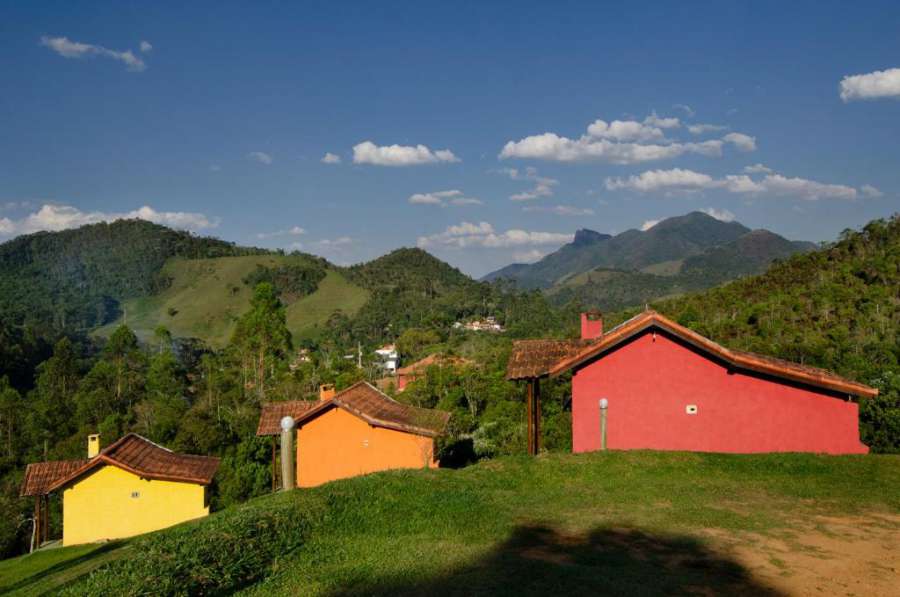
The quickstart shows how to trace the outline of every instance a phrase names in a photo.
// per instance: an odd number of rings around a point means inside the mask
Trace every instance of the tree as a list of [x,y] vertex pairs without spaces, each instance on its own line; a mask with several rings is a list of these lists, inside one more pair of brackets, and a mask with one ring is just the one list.
[[53,356],[37,367],[37,378],[35,394],[34,419],[33,427],[43,441],[62,438],[74,432],[75,396],[79,387],[80,375],[80,368],[72,342],[65,337],[58,341],[54,347]]
[[259,399],[264,399],[267,379],[274,373],[275,362],[286,355],[292,348],[291,335],[286,325],[285,309],[281,304],[272,285],[264,282],[257,285],[254,290],[250,310],[239,319],[232,338],[232,345],[238,349],[241,355],[242,368],[252,370],[252,381]]
[[146,398],[137,408],[138,423],[151,440],[162,442],[167,442],[175,437],[181,420],[189,406],[186,396],[186,380],[180,365],[171,350],[165,349],[151,360],[146,379]]
[[17,390],[10,385],[8,376],[2,376],[0,380],[0,448],[4,460],[11,463],[15,461],[18,452],[17,447],[17,442],[24,412],[22,397]]

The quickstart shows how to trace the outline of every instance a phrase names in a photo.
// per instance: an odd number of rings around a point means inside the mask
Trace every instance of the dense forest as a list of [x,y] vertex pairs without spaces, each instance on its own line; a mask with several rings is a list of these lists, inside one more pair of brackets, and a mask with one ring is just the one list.
[[[251,251],[213,240],[171,235],[163,229],[138,225],[133,246],[123,237],[122,263],[149,250],[156,262],[78,282],[91,268],[118,267],[120,262],[79,249],[92,244],[69,231],[67,244],[50,234],[13,241],[0,248],[5,257],[30,250],[31,243],[81,255],[80,259],[52,258],[48,249],[1,271],[4,284],[29,267],[37,281],[0,305],[0,469],[0,557],[26,549],[32,503],[17,496],[26,462],[84,457],[86,435],[99,432],[105,444],[132,430],[179,451],[222,456],[223,460],[213,491],[213,507],[220,508],[270,491],[270,444],[254,436],[261,402],[314,397],[320,383],[335,383],[340,390],[360,379],[376,380],[382,375],[370,358],[380,342],[396,342],[406,364],[435,352],[462,357],[451,364],[433,366],[396,398],[418,405],[445,409],[453,413],[451,434],[442,440],[441,456],[447,464],[524,451],[523,389],[505,380],[505,366],[512,340],[527,337],[573,337],[577,332],[578,301],[553,307],[540,291],[519,291],[503,281],[477,282],[420,249],[400,249],[374,261],[340,270],[370,295],[364,306],[352,316],[337,311],[317,335],[295,339],[287,329],[285,300],[313,291],[329,264],[255,269],[243,282],[254,289],[249,305],[237,320],[228,345],[215,349],[196,339],[173,337],[164,326],[142,343],[127,326],[120,326],[106,339],[84,335],[79,326],[100,321],[82,306],[77,327],[59,320],[58,302],[78,287],[89,288],[84,299],[146,292],[166,285],[155,276],[165,255],[209,257]],[[870,223],[860,232],[847,231],[838,242],[823,249],[781,261],[763,275],[740,280],[718,288],[656,303],[655,308],[723,344],[820,366],[880,388],[880,397],[862,403],[861,437],[874,451],[900,452],[900,351],[897,334],[900,316],[900,217]],[[569,381],[563,377],[544,386],[542,441],[548,450],[567,450],[570,445]],[[507,329],[503,334],[465,332],[452,326],[455,321],[492,315]],[[69,263],[77,275],[35,272],[50,262],[57,268]],[[634,314],[634,310],[606,314],[610,326]],[[58,500],[53,502],[53,526],[59,530]],[[363,368],[357,368],[355,357],[358,345],[363,348]],[[309,362],[296,359],[299,348],[308,349]],[[89,234],[108,234],[108,228],[87,227]]]

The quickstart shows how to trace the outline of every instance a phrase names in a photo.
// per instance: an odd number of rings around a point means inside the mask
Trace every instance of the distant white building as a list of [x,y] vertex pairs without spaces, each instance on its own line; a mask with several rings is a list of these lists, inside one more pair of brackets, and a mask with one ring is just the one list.
[[503,326],[496,322],[496,320],[493,316],[489,316],[483,319],[480,319],[467,322],[455,322],[453,326],[456,329],[464,329],[468,331],[484,331],[498,333],[503,332],[504,330]]
[[399,354],[394,344],[388,344],[374,351],[378,358],[378,366],[384,370],[392,374],[396,373],[399,366]]

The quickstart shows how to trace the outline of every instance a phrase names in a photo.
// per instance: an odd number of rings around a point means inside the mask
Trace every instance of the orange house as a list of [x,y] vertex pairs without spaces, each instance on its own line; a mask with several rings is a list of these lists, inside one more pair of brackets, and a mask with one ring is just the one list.
[[280,434],[280,418],[287,415],[295,419],[297,438],[297,486],[312,487],[331,481],[379,471],[394,469],[436,467],[434,439],[445,431],[450,416],[447,412],[421,408],[397,402],[366,382],[359,382],[336,394],[324,393],[320,401],[295,401],[271,403],[263,406],[257,436],[272,436]]

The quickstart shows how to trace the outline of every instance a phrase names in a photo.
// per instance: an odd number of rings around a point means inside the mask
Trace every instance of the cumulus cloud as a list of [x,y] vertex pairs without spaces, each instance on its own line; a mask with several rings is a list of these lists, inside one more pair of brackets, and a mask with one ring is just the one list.
[[80,59],[95,56],[107,57],[125,64],[127,70],[137,72],[145,70],[146,66],[143,60],[134,54],[131,50],[121,51],[111,50],[99,45],[71,41],[66,37],[55,37],[43,36],[39,39],[41,44],[65,58],[74,59]]
[[266,165],[271,165],[274,160],[272,156],[264,152],[258,151],[254,151],[247,154],[247,159]]
[[772,169],[760,163],[744,167],[743,172],[751,174],[757,174],[761,173],[766,174],[772,173],[774,171]]
[[294,226],[288,229],[285,229],[272,232],[259,233],[255,236],[260,239],[266,239],[287,236],[297,236],[306,234],[306,230],[299,226]]
[[197,230],[218,227],[219,220],[200,213],[159,211],[149,206],[143,206],[138,209],[121,213],[95,211],[86,212],[72,206],[56,204],[44,204],[38,210],[18,220],[3,218],[0,227],[0,234],[9,235],[27,234],[42,231],[58,231],[101,222],[110,222],[123,219],[140,219],[180,229]]
[[872,197],[881,192],[874,187],[857,189],[849,186],[837,184],[828,184],[797,177],[790,178],[776,173],[769,173],[759,179],[754,179],[747,175],[729,175],[718,179],[706,174],[684,169],[675,168],[670,170],[652,170],[625,178],[607,178],[605,182],[607,190],[619,190],[626,189],[642,193],[675,191],[688,192],[717,189],[736,194],[745,194],[793,197],[805,200],[835,199],[854,200],[862,196]]
[[644,119],[644,124],[647,125],[664,129],[677,128],[681,126],[681,122],[679,118],[675,117],[659,117],[655,111]]
[[656,225],[662,220],[657,219],[655,220],[648,220],[644,221],[640,227],[640,231],[646,231],[650,229]]
[[519,180],[530,181],[534,183],[534,187],[532,189],[511,195],[509,200],[518,201],[525,201],[545,197],[549,197],[553,195],[553,187],[558,186],[558,180],[548,177],[540,176],[535,168],[531,167],[527,167],[524,171],[516,168],[506,168],[498,171],[513,180]]
[[541,206],[536,206],[532,205],[523,207],[523,211],[530,212],[540,212],[549,213],[562,216],[583,216],[594,215],[594,210],[589,208],[581,208],[569,205]]
[[152,51],[153,47],[151,43],[145,40],[142,40],[139,45],[139,48],[142,53],[148,53]]
[[409,204],[430,205],[436,205],[444,207],[448,205],[464,206],[465,205],[479,205],[483,203],[478,199],[471,197],[466,197],[462,191],[455,189],[450,190],[426,193],[418,193],[411,195],[408,199]]
[[479,247],[486,248],[503,248],[548,245],[561,245],[574,239],[572,234],[530,231],[518,229],[512,229],[501,232],[495,231],[492,225],[483,221],[478,223],[463,222],[457,225],[450,226],[440,233],[418,237],[417,246],[424,248],[439,246],[445,246],[461,248]]
[[354,241],[351,237],[347,236],[343,236],[333,239],[323,239],[316,242],[317,245],[323,247],[340,247],[350,245],[354,243]]
[[724,140],[682,143],[666,139],[659,127],[635,121],[614,121],[610,124],[598,119],[589,126],[586,134],[574,140],[551,132],[526,137],[517,141],[508,141],[499,154],[499,159],[521,158],[563,162],[598,161],[624,165],[673,158],[689,153],[714,157],[721,156]]
[[900,68],[892,68],[881,71],[876,71],[866,74],[846,76],[840,81],[840,97],[844,102],[885,98],[900,98]]
[[860,189],[863,195],[867,197],[874,198],[882,197],[883,193],[877,188],[871,185],[867,184],[861,187]]
[[721,210],[712,207],[706,208],[698,210],[720,221],[725,222],[731,222],[735,220],[735,214],[730,211],[726,209],[721,209]]
[[353,146],[353,163],[397,167],[441,163],[452,163],[461,161],[450,150],[446,149],[433,151],[424,145],[408,146],[395,145],[385,146],[378,146],[370,141],[365,141]]
[[729,128],[723,125],[705,124],[693,124],[687,126],[687,130],[694,135],[700,135],[715,132],[719,132]]
[[756,141],[755,137],[740,133],[727,133],[722,139],[726,142],[733,144],[738,150],[746,152],[755,151],[756,149]]
[[325,164],[340,164],[342,160],[339,155],[328,152],[327,151],[320,161]]

